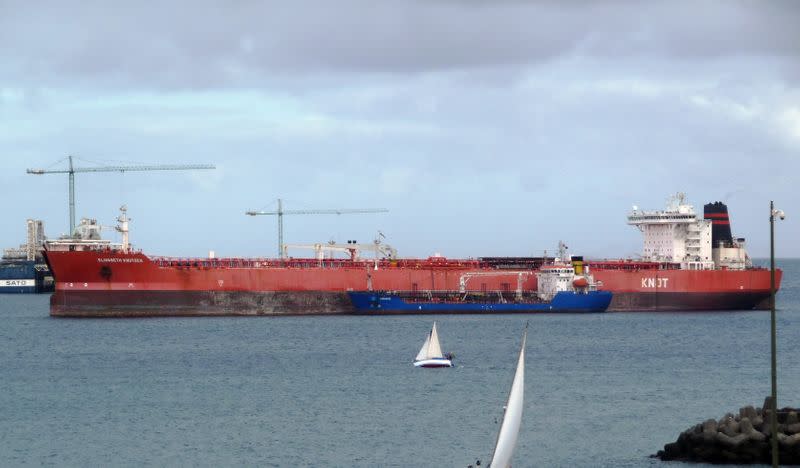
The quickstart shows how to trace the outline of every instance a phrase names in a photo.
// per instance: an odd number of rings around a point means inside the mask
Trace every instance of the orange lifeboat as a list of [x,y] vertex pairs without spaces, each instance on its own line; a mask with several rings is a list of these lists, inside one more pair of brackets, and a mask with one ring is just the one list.
[[580,277],[573,280],[573,286],[576,288],[584,288],[589,286],[589,284],[588,280],[584,277]]

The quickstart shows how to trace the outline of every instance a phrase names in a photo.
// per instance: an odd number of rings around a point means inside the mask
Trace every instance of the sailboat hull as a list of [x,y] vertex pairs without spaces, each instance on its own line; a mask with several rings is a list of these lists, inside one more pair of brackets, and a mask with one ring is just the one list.
[[448,359],[424,359],[426,360],[414,361],[414,367],[433,368],[437,368],[452,367],[452,362]]

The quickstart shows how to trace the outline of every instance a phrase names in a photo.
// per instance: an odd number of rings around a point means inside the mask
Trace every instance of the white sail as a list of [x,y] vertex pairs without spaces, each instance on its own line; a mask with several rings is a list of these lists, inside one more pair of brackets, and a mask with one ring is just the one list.
[[414,361],[419,361],[439,358],[443,358],[435,322],[434,323],[432,329],[426,337],[426,339],[423,345],[417,355]]
[[415,359],[417,361],[419,361],[427,359],[428,348],[429,348],[430,343],[430,339],[431,333],[429,332],[426,336],[426,338],[424,342]]
[[429,359],[444,358],[441,348],[436,327],[436,323],[434,322],[431,333],[429,346],[426,358]]
[[522,415],[523,408],[525,347],[527,335],[527,325],[524,333],[515,375],[512,384],[500,430],[496,443],[490,467],[497,468],[505,468],[511,466],[511,460],[517,441]]

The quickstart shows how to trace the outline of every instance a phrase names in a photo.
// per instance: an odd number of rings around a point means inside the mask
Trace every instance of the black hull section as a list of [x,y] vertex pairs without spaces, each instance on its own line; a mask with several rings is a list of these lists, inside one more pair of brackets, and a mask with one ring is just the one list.
[[765,310],[769,309],[769,293],[742,292],[738,293],[679,293],[657,292],[650,293],[638,292],[614,292],[608,311],[707,311]]
[[58,317],[156,317],[179,316],[285,316],[308,315],[346,315],[356,313],[346,292],[246,292],[242,291],[228,292],[206,291],[122,291],[57,291],[51,296],[50,307],[50,315]]
[[[180,316],[287,316],[310,315],[364,315],[354,308],[346,292],[255,292],[237,291],[229,292],[207,291],[56,291],[51,297],[50,315],[57,317],[157,317]],[[709,311],[764,310],[769,308],[769,293],[648,293],[636,292],[632,293],[614,293],[609,311]],[[420,312],[398,312],[390,313],[371,311],[365,315],[415,314]],[[435,312],[462,314],[465,311]]]

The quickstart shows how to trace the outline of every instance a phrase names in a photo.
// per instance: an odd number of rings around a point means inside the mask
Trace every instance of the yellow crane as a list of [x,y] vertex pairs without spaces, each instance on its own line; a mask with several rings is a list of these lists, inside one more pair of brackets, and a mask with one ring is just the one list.
[[285,258],[283,244],[283,215],[301,215],[324,214],[332,214],[337,215],[346,214],[369,213],[383,213],[388,212],[388,209],[380,208],[358,209],[326,209],[304,210],[283,210],[281,199],[277,199],[277,211],[258,211],[250,210],[245,212],[246,215],[254,216],[263,215],[276,215],[278,219],[278,254],[280,258]]
[[28,174],[42,175],[45,174],[63,174],[65,173],[69,175],[69,199],[70,221],[70,235],[72,235],[75,229],[75,202],[74,179],[75,173],[108,172],[122,172],[147,171],[180,170],[215,169],[214,165],[199,164],[181,165],[151,165],[123,166],[119,165],[113,166],[87,167],[74,167],[73,162],[73,156],[68,156],[69,164],[69,168],[61,170],[37,169],[26,169]]

